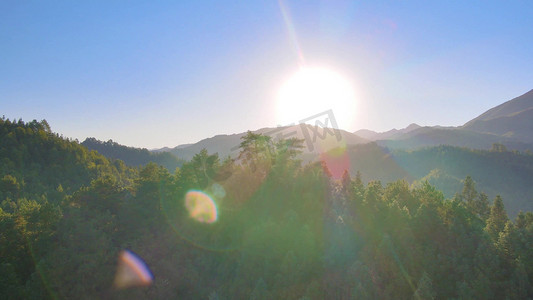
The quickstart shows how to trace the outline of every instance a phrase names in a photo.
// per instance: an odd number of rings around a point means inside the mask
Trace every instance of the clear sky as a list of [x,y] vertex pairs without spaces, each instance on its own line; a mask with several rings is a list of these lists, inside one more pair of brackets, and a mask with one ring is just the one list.
[[423,125],[460,125],[496,105],[533,89],[533,1],[197,1],[28,1],[8,0],[0,2],[0,113],[7,118],[21,118],[26,121],[47,119],[54,131],[82,141],[87,137],[113,141],[130,146],[154,148],[194,142],[218,134],[228,134],[285,124],[277,124],[275,101],[281,86],[303,64],[332,70],[350,82],[356,94],[356,109],[350,122],[338,122],[341,128],[352,131],[364,128],[380,131],[404,127],[413,122]]

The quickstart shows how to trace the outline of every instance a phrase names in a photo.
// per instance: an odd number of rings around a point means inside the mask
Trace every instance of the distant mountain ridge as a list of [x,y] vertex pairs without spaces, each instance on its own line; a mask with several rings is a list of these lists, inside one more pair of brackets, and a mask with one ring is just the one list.
[[489,110],[463,125],[462,128],[478,132],[495,134],[504,136],[524,142],[529,143],[533,143],[533,90],[495,107]]
[[491,109],[461,126],[455,127],[431,126],[420,127],[414,123],[401,130],[394,129],[383,133],[379,133],[364,129],[354,132],[383,146],[396,149],[416,149],[422,147],[426,147],[442,145],[447,145],[477,149],[490,149],[494,143],[504,144],[509,149],[522,151],[533,150],[533,90]]
[[[287,126],[272,128],[261,128],[252,132],[270,136],[275,140],[282,138],[296,138],[304,140],[304,153],[316,153],[323,152],[341,145],[351,145],[368,143],[370,141],[351,133],[340,129],[328,128],[323,128],[318,126],[304,125],[299,125]],[[224,135],[217,135],[213,137],[202,140],[194,144],[186,145],[180,145],[168,151],[174,154],[181,158],[188,160],[203,149],[207,149],[209,153],[218,153],[220,157],[228,157],[226,156],[236,157],[239,152],[239,146],[242,140],[240,139],[247,134],[243,133]]]
[[427,180],[433,185],[442,190],[447,198],[452,198],[455,193],[460,193],[463,186],[463,181],[469,174],[477,183],[477,187],[488,194],[491,200],[498,194],[502,196],[509,213],[514,216],[521,210],[533,210],[533,155],[517,153],[508,151],[504,152],[470,149],[448,146],[429,147],[416,150],[397,150],[391,151],[373,142],[368,144],[351,146],[346,150],[349,157],[349,172],[353,177],[359,171],[362,175],[363,181],[379,180],[386,183],[401,179],[416,185]]
[[380,133],[370,130],[366,129],[362,129],[355,132],[355,134],[362,137],[372,141],[381,140],[391,139],[401,135],[404,134],[408,133],[414,130],[421,128],[421,126],[417,124],[413,123],[402,129],[394,129],[384,132]]
[[498,118],[512,115],[517,113],[523,111],[533,108],[533,89],[528,92],[518,97],[512,99],[493,108],[488,110],[479,116],[466,123],[464,126],[466,127],[480,120],[485,121]]
[[[462,126],[423,126],[413,123],[402,129],[394,129],[381,133],[366,129],[362,129],[352,133],[336,128],[342,138],[344,145],[356,145],[374,141],[380,145],[395,149],[413,149],[443,145],[447,145],[488,150],[496,143],[505,145],[508,149],[523,151],[529,150],[533,152],[533,89],[523,95],[510,100],[487,111]],[[220,157],[230,156],[235,157],[238,153],[238,147],[246,132],[234,134],[224,134],[201,140],[197,143],[180,145],[173,148],[165,148],[150,150],[154,152],[170,152],[185,160],[190,159],[203,148],[207,149],[209,153],[219,153]],[[295,137],[306,140],[302,125],[291,126],[272,128],[264,128],[253,131],[277,138],[281,133],[281,137]],[[317,149],[321,141],[313,141],[307,148]],[[288,132],[296,132],[295,136],[287,136]],[[306,149],[305,154],[313,152]]]
[[[394,129],[380,133],[365,129],[353,133],[335,129],[328,133],[329,140],[323,140],[319,137],[306,146],[303,156],[303,163],[320,159],[319,151],[327,150],[320,146],[325,142],[330,148],[337,146],[346,147],[349,162],[346,166],[353,177],[358,170],[362,173],[364,180],[380,180],[385,183],[403,179],[413,184],[418,184],[426,180],[443,190],[447,197],[453,197],[463,186],[462,180],[469,174],[478,182],[479,189],[485,190],[492,199],[498,193],[502,195],[511,215],[516,215],[519,210],[533,210],[532,194],[533,158],[530,153],[518,153],[499,149],[488,151],[495,144],[503,144],[508,150],[533,151],[533,90],[521,96],[506,102],[487,111],[463,125],[455,127],[435,126],[423,126],[413,123],[403,129]],[[228,156],[236,157],[241,139],[246,133],[219,135],[188,145],[182,145],[168,150],[184,159],[189,159],[205,147],[209,153],[218,152],[221,157]],[[312,132],[313,128],[309,125],[288,127],[264,128],[254,131],[277,138],[282,137],[295,137],[310,141],[303,131]],[[337,133],[341,138],[341,142],[337,142]]]
[[141,149],[122,145],[110,140],[106,142],[101,141],[94,138],[88,138],[80,144],[91,150],[95,150],[109,159],[120,159],[127,165],[133,167],[143,166],[151,162],[153,162],[163,166],[172,172],[178,167],[182,165],[184,161],[173,154],[169,152],[151,152],[144,148]]
[[533,145],[516,139],[511,137],[489,133],[482,133],[460,128],[449,128],[427,127],[423,127],[393,139],[375,141],[380,145],[395,149],[417,149],[423,147],[429,147],[443,145],[447,145],[474,149],[489,150],[495,143],[504,145],[508,148],[514,150],[524,151],[533,149]]

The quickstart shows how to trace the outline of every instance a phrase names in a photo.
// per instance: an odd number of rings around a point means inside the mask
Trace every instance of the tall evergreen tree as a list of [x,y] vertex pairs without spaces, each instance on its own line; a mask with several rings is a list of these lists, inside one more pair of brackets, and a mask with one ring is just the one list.
[[482,220],[486,220],[489,217],[490,213],[490,205],[487,194],[480,192],[478,196],[476,200],[475,199],[474,211]]
[[467,207],[472,210],[474,210],[475,206],[474,201],[476,200],[477,196],[477,192],[475,188],[475,184],[473,180],[470,176],[467,176],[464,181],[464,186],[461,194],[462,198],[466,203]]
[[498,240],[500,232],[503,231],[508,220],[507,214],[505,210],[502,198],[498,195],[497,195],[491,208],[489,217],[486,222],[486,230],[494,241]]
[[364,189],[364,185],[362,181],[362,176],[359,170],[358,172],[357,170],[356,175],[354,181],[355,187],[360,190],[362,190]]
[[350,195],[352,188],[352,180],[348,171],[346,170],[345,170],[342,176],[342,185],[343,191],[345,194],[346,195]]

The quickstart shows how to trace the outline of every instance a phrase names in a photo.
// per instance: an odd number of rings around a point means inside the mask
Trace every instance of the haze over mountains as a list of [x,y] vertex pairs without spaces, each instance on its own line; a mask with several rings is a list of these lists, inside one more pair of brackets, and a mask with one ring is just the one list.
[[151,152],[144,148],[142,149],[121,145],[111,140],[106,142],[100,141],[94,138],[88,138],[80,144],[91,150],[95,150],[110,159],[120,159],[127,165],[134,167],[147,164],[150,162],[154,162],[165,167],[170,171],[174,171],[178,167],[182,165],[184,161],[176,156],[166,151],[156,152]]
[[[402,129],[394,129],[380,133],[366,129],[362,129],[353,133],[339,130],[346,144],[351,145],[375,141],[380,145],[394,148],[413,149],[426,146],[448,145],[478,149],[490,149],[494,143],[501,143],[509,149],[522,151],[533,149],[533,90],[491,109],[461,126],[455,127],[431,126],[420,126],[414,123]],[[156,152],[167,151],[173,153],[184,159],[189,159],[202,148],[206,148],[211,153],[218,152],[222,157],[230,154],[235,146],[239,145],[240,139],[245,133],[226,135],[220,135],[202,140],[194,144],[180,145],[171,149],[167,148],[152,150]],[[265,128],[254,131],[276,137],[280,132],[284,136],[296,130],[297,134],[293,137],[304,138],[301,128],[297,124],[291,128],[287,127],[273,128]]]
[[491,109],[461,126],[455,127],[445,127],[439,126],[427,127],[421,127],[416,124],[412,124],[405,128],[398,130],[394,129],[383,133],[379,133],[368,130],[359,130],[354,133],[374,141],[378,141],[378,144],[393,148],[403,148],[412,149],[425,146],[450,145],[475,149],[490,149],[493,143],[501,143],[510,149],[523,151],[533,149],[533,89],[523,95],[508,101]]
[[[347,167],[352,177],[360,171],[363,182],[367,183],[376,180],[387,183],[402,179],[416,186],[426,181],[441,190],[447,198],[453,198],[455,194],[461,192],[464,179],[470,175],[476,183],[476,188],[485,192],[491,200],[498,195],[501,195],[510,215],[515,216],[520,210],[528,211],[533,209],[533,154],[505,151],[479,150],[450,146],[425,147],[417,150],[391,150],[376,143],[370,143],[350,146],[345,153],[349,160]],[[343,172],[342,168],[336,172]]]
[[399,130],[395,129],[380,133],[370,130],[366,129],[362,129],[355,132],[355,134],[362,137],[372,141],[378,140],[389,139],[393,138],[406,133],[407,133],[422,127],[417,124],[413,123],[411,124],[405,128]]
[[[305,140],[305,153],[313,153],[317,154],[321,151],[328,150],[342,143],[349,145],[361,144],[370,142],[371,141],[341,129],[336,129],[330,128],[326,129],[318,128],[318,132],[315,132],[316,128],[310,125],[305,125],[302,124],[298,125],[288,126],[273,128],[262,128],[253,132],[270,136],[275,140],[283,138],[296,138]],[[207,149],[209,153],[218,153],[220,157],[224,157],[228,156],[235,157],[239,152],[238,148],[241,142],[241,138],[247,133],[243,133],[227,135],[219,135],[202,140],[194,144],[178,146],[168,151],[182,158],[188,160],[202,149]],[[323,138],[331,140],[329,145],[324,145]]]
[[527,93],[493,108],[487,111],[476,118],[466,123],[462,128],[478,132],[499,135],[514,139],[528,143],[533,143],[533,89]]
[[[299,157],[298,143],[272,142],[260,135],[246,134],[242,150],[238,147],[245,134],[221,135],[190,145],[177,146],[172,152],[193,158],[186,161],[167,151],[154,152],[89,138],[82,143],[64,138],[53,132],[47,122],[0,120],[0,228],[0,264],[1,291],[10,295],[9,299],[37,299],[44,294],[45,285],[36,281],[44,279],[69,300],[83,294],[99,300],[115,294],[128,299],[165,298],[207,298],[204,287],[221,279],[224,294],[246,299],[254,298],[240,293],[242,286],[266,286],[262,278],[272,278],[273,286],[284,292],[285,282],[319,272],[327,264],[343,276],[320,275],[313,282],[346,278],[355,283],[343,283],[346,287],[366,281],[369,288],[376,286],[371,279],[360,280],[352,270],[367,276],[369,269],[359,269],[362,263],[372,266],[379,262],[375,275],[394,279],[379,286],[396,286],[389,299],[398,298],[396,290],[404,292],[402,299],[408,299],[413,292],[410,284],[394,281],[406,273],[400,267],[390,268],[396,261],[423,260],[405,265],[413,275],[418,265],[435,272],[430,276],[440,279],[433,284],[445,298],[489,299],[487,289],[499,294],[494,299],[503,299],[533,277],[531,244],[533,215],[533,152],[516,150],[511,143],[491,145],[489,151],[446,145],[399,149],[387,145],[442,143],[472,142],[509,141],[526,145],[531,123],[527,116],[531,99],[529,95],[503,104],[460,127],[452,128],[411,126],[379,134],[363,130],[365,138],[339,129],[323,128],[306,124],[257,130],[274,140],[295,137],[303,140],[303,152]],[[141,253],[157,278],[181,284],[184,274],[193,274],[194,281],[203,276],[197,276],[198,265],[216,266],[205,273],[208,277],[198,285],[197,295],[166,291],[153,298],[166,284],[151,290],[136,289],[137,294],[121,294],[121,290],[104,292],[111,283],[118,250],[131,247]],[[493,268],[485,272],[494,278],[468,282],[481,293],[455,292],[454,288],[486,265]],[[209,208],[198,216],[190,206],[191,194],[204,196],[201,206]],[[219,264],[205,258],[215,254],[229,272],[221,277]],[[312,298],[322,299],[339,288],[326,284],[324,293]],[[280,293],[275,299],[297,298],[308,292],[306,287],[290,297]],[[271,270],[254,273],[258,265],[279,266]],[[237,157],[242,151],[244,159],[226,160],[224,156]],[[526,288],[515,299],[526,299]],[[350,295],[359,295],[359,290],[349,288]],[[193,285],[187,282],[181,290],[191,289]],[[510,287],[502,293],[502,282]],[[425,285],[420,278],[417,291]],[[372,299],[383,298],[376,292]],[[300,270],[294,266],[312,266]]]
[[[367,295],[371,299],[493,299],[527,299],[531,289],[533,216],[531,212],[517,214],[517,210],[531,210],[533,154],[506,151],[502,146],[490,151],[445,146],[430,147],[415,151],[389,150],[373,142],[342,147],[320,154],[321,162],[300,165],[294,142],[273,143],[261,135],[247,134],[243,148],[246,159],[220,161],[218,155],[202,151],[173,173],[152,162],[141,168],[130,168],[121,159],[110,159],[83,146],[97,145],[105,153],[129,158],[132,164],[164,157],[109,142],[88,141],[82,144],[55,134],[46,121],[12,121],[0,118],[0,251],[0,294],[9,299],[81,298],[102,299],[198,299],[217,298],[260,299],[257,295],[267,295],[266,299],[318,299],[339,294],[344,299]],[[120,288],[110,286],[121,279],[123,248],[136,257],[146,275],[141,287],[135,282]],[[339,166],[361,171],[362,176],[334,178]],[[451,199],[433,186],[442,186],[446,193],[461,190]],[[416,288],[408,282],[397,278],[413,278]],[[468,177],[461,183],[464,174],[471,174],[477,185]],[[384,297],[382,286],[387,286],[388,293]]]
[[[353,133],[342,130],[302,124],[283,127],[258,129],[255,133],[271,136],[274,140],[293,137],[305,140],[302,158],[304,163],[322,159],[322,154],[343,149],[340,156],[327,162],[334,176],[340,177],[345,169],[353,176],[360,172],[364,182],[379,180],[385,183],[403,179],[412,184],[416,185],[426,180],[444,192],[445,196],[449,198],[460,192],[465,176],[472,176],[479,188],[493,198],[498,194],[502,196],[510,214],[514,216],[521,210],[533,210],[533,156],[530,151],[533,150],[533,90],[491,109],[461,126],[456,127],[428,126],[423,127],[413,123],[405,128],[380,133],[364,129]],[[148,156],[146,151],[135,151],[129,147],[120,148],[118,144],[108,142],[104,143],[89,139],[82,144],[113,159],[118,158],[133,166],[144,165],[150,160],[163,159],[162,153],[175,154],[179,159],[170,160],[166,155],[163,160],[174,162],[170,171],[174,171],[175,163],[188,160],[205,148],[209,153],[218,153],[222,159],[228,156],[234,158],[238,157],[241,139],[246,133],[219,135],[190,144],[175,147],[152,150],[153,156]],[[106,150],[106,145],[114,148]]]

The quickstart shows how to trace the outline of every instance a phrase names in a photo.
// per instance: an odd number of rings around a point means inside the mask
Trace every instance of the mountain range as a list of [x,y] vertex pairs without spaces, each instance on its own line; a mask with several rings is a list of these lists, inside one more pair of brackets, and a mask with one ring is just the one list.
[[533,89],[527,93],[504,103],[489,110],[462,126],[462,128],[476,132],[492,134],[503,136],[521,141],[527,143],[533,143]]
[[143,166],[151,162],[153,162],[163,166],[170,171],[174,171],[178,167],[182,165],[184,161],[171,153],[166,151],[152,152],[144,148],[143,149],[121,145],[111,140],[105,142],[92,138],[88,138],[80,144],[91,150],[95,150],[109,159],[120,159],[127,165],[133,167]]
[[[465,177],[470,175],[476,182],[477,186],[491,198],[498,194],[502,196],[510,214],[514,216],[521,210],[533,210],[533,122],[533,89],[523,95],[508,101],[485,112],[461,126],[454,127],[432,126],[420,126],[414,123],[402,129],[395,129],[380,133],[364,129],[352,133],[344,130],[303,124],[276,128],[264,128],[254,131],[275,139],[296,137],[304,140],[303,163],[323,159],[323,154],[342,153],[340,158],[326,161],[337,176],[342,175],[345,169],[353,176],[360,172],[364,182],[379,180],[386,183],[402,179],[414,185],[427,181],[443,191],[446,197],[450,198],[460,191]],[[118,158],[129,162],[134,155],[136,164],[162,158],[162,154],[172,154],[180,158],[173,161],[189,160],[204,148],[210,153],[218,153],[221,158],[238,156],[241,139],[246,133],[237,134],[219,135],[205,139],[193,144],[180,145],[176,147],[151,150],[154,155],[148,156],[146,150],[138,151],[109,142],[85,141],[84,145],[111,158]],[[169,161],[168,157],[164,155],[165,161]]]
[[448,145],[478,149],[490,149],[494,143],[500,143],[513,150],[533,150],[533,90],[491,109],[461,126],[456,127],[428,126],[422,127],[416,124],[412,124],[405,128],[398,130],[394,129],[386,132],[380,133],[364,129],[355,132],[355,134],[377,142],[382,145],[392,148],[413,149],[426,146]]
[[[342,145],[351,145],[367,143],[371,141],[344,130],[332,128],[320,128],[306,124],[295,125],[272,128],[262,128],[253,132],[256,133],[270,136],[275,140],[283,138],[296,138],[304,140],[304,152],[308,154],[317,154],[321,152],[327,151]],[[197,153],[203,149],[207,149],[209,153],[218,153],[220,157],[236,157],[239,152],[239,146],[241,142],[241,138],[246,135],[246,131],[242,133],[226,135],[217,135],[213,137],[205,139],[193,144],[181,145],[171,149],[161,149],[151,150],[154,152],[166,151],[174,154],[182,159],[189,160]]]
[[[416,149],[422,147],[445,145],[489,150],[494,143],[501,143],[509,149],[522,151],[533,150],[533,90],[508,101],[485,112],[461,126],[454,127],[434,126],[421,126],[414,123],[402,129],[394,129],[379,133],[365,128],[352,133],[340,129],[335,130],[341,134],[345,144],[349,145],[362,144],[374,141],[379,145],[394,149]],[[240,139],[245,133],[227,135],[219,135],[205,139],[193,144],[180,145],[173,148],[154,149],[153,152],[170,152],[186,160],[191,158],[196,153],[205,148],[211,153],[218,152],[221,157],[233,154],[240,143]],[[272,128],[263,128],[253,132],[269,135],[275,138],[281,133],[281,137],[296,137],[305,139],[303,125]],[[292,131],[297,134],[288,136]],[[310,141],[315,145],[318,141]],[[309,149],[317,149],[310,145]],[[309,132],[312,126],[307,126]]]

